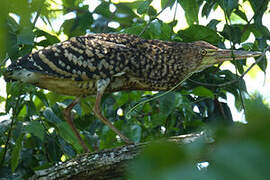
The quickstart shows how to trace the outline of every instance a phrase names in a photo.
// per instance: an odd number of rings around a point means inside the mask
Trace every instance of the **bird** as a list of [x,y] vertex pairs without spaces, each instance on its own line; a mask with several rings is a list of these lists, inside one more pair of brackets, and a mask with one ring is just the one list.
[[182,42],[155,40],[147,40],[135,35],[116,33],[96,33],[76,37],[72,37],[68,40],[49,46],[31,53],[19,58],[8,66],[4,75],[5,81],[19,81],[29,83],[41,88],[65,95],[71,95],[76,97],[68,107],[64,109],[64,117],[74,132],[84,150],[88,151],[87,147],[81,138],[73,123],[71,115],[71,110],[84,96],[95,95],[96,99],[93,111],[97,118],[108,126],[126,143],[132,142],[118,130],[102,113],[100,106],[102,97],[105,93],[109,93],[126,90],[163,91],[169,90],[195,73],[203,70],[208,67],[230,60],[236,60],[260,56],[261,52],[250,51],[221,49],[205,41],[186,42]]

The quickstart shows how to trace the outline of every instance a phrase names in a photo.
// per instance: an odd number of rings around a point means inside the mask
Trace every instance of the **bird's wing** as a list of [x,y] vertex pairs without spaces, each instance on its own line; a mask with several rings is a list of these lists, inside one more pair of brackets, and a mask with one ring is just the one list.
[[124,70],[125,65],[127,65],[128,61],[126,57],[133,48],[131,48],[124,44],[118,43],[111,37],[105,38],[102,36],[97,36],[93,35],[88,37],[89,36],[74,37],[69,40],[50,46],[36,52],[30,54],[19,59],[10,67],[22,68],[33,71],[61,78],[73,78],[79,81],[97,79],[101,79],[109,77],[116,75],[120,73]]

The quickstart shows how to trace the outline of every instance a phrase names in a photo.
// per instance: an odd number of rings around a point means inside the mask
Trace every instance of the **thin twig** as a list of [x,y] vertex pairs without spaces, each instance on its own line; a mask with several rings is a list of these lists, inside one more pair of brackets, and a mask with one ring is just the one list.
[[[249,25],[250,25],[251,22],[254,18],[257,13],[257,12],[254,12],[254,15],[252,17],[247,23],[243,29],[241,33],[242,35],[245,31],[246,33],[246,29],[247,30]],[[261,3],[259,8],[257,8],[257,10],[258,12],[261,11],[262,6],[263,8],[263,3]]]
[[142,35],[147,29],[150,25],[152,21],[156,19],[157,17],[158,16],[167,8],[171,1],[172,0],[169,0],[163,9],[160,9],[162,10],[158,12],[154,17],[150,18],[149,22],[148,22],[144,28],[140,33],[138,36],[141,37],[139,36],[143,36]]
[[189,78],[193,73],[191,73],[187,75],[184,79],[179,82],[173,87],[169,90],[164,92],[165,93],[159,94],[158,95],[145,100],[137,104],[130,109],[126,114],[126,118],[128,119],[132,118],[131,117],[130,113],[134,111],[137,107],[151,101],[159,98],[165,95],[166,95],[171,92],[178,88],[181,84]]
[[7,139],[5,143],[5,146],[2,158],[0,165],[0,167],[2,167],[4,163],[5,159],[5,158],[9,144],[9,143],[11,136],[12,131],[15,120],[15,118],[17,114],[17,108],[19,99],[18,99],[15,104],[15,106],[12,113],[11,122],[7,137]]
[[[243,98],[243,96],[241,88],[241,83],[242,82],[238,81],[239,93],[241,105],[244,111],[244,115],[246,111],[246,110]],[[238,73],[236,65],[235,68],[236,74],[238,77]]]
[[[175,3],[175,8],[173,20],[172,22],[174,22],[176,20],[176,16],[178,3]],[[170,39],[171,39],[173,32],[173,25],[171,28],[170,35]]]
[[0,167],[2,167],[4,163],[6,154],[7,152],[8,147],[11,135],[12,130],[13,128],[14,122],[14,118],[12,118],[11,121],[10,127],[8,132],[7,139],[5,143],[5,146],[2,158],[0,165]]
[[33,22],[33,27],[35,27],[35,25],[40,15],[43,5],[37,10],[37,13]]

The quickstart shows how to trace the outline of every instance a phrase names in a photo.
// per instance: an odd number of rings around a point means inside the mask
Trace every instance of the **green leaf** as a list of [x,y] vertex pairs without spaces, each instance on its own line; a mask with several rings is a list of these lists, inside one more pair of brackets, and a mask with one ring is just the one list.
[[207,25],[207,27],[215,31],[218,29],[216,27],[217,25],[218,24],[222,21],[215,20],[217,19],[212,19]]
[[205,1],[205,3],[202,9],[202,18],[204,16],[208,17],[213,9],[214,9],[215,4],[216,6],[216,1],[212,1],[208,2],[210,1]]
[[61,122],[57,124],[58,131],[61,137],[66,141],[72,145],[73,145],[73,146],[76,150],[80,152],[82,149],[82,148],[77,139],[74,133],[66,122]]
[[252,43],[248,43],[250,42],[246,43],[242,43],[242,48],[248,51],[251,50],[252,50],[254,44]]
[[49,33],[39,29],[37,29],[34,33],[36,37],[42,37],[42,36],[46,37],[46,39],[41,41],[37,43],[38,46],[42,46],[46,47],[53,44],[60,42],[60,41],[57,36],[55,36]]
[[140,14],[146,13],[149,7],[152,2],[152,0],[148,0],[141,2],[141,3],[137,10],[137,13]]
[[269,1],[265,0],[249,0],[250,3],[252,8],[255,13],[253,18],[255,22],[256,26],[261,26],[262,24],[262,17],[264,14],[264,13],[267,9]]
[[161,0],[161,7],[163,10],[166,6],[167,4],[167,8],[168,7],[172,8],[175,3],[176,0]]
[[248,21],[247,17],[245,13],[238,9],[237,8],[234,12],[234,13],[247,22],[248,22]]
[[170,40],[170,34],[172,30],[170,26],[170,25],[167,24],[159,20],[157,20],[153,21],[150,25],[149,30],[151,35],[151,39]]
[[108,2],[103,2],[98,6],[97,6],[95,10],[94,11],[94,12],[103,16],[107,18],[109,18],[113,15],[112,14],[110,11],[109,7],[110,3]]
[[47,146],[44,148],[46,148],[45,151],[48,155],[47,156],[49,157],[50,161],[57,162],[59,162],[62,152],[60,149],[59,145],[57,141],[57,140],[59,137],[57,139],[52,137],[48,137],[47,142]]
[[198,1],[196,0],[178,0],[179,4],[181,5],[185,12],[185,16],[188,24],[191,25],[195,23],[199,24],[197,23],[200,21],[198,21],[199,5]]
[[171,92],[161,97],[160,98],[159,100],[160,104],[160,109],[161,113],[167,116],[172,113],[175,109],[177,104],[177,101],[175,99],[176,95],[175,92]]
[[238,0],[218,0],[218,3],[228,16],[228,18],[231,14],[233,10],[238,8]]
[[165,122],[168,117],[169,113],[164,113],[160,112],[158,113],[154,113],[151,117],[151,127],[156,128],[154,127],[158,127],[164,125]]
[[71,37],[72,36],[78,36],[86,33],[87,30],[91,28],[91,25],[93,21],[93,18],[91,13],[84,13],[84,14],[75,18],[66,20],[64,22],[61,26],[62,29],[65,34]]
[[184,40],[182,41],[188,42],[202,40],[206,41],[212,44],[217,44],[221,41],[221,37],[217,34],[217,32],[207,27],[199,25],[193,25],[188,28],[184,30],[180,30],[178,33],[178,35]]
[[7,24],[11,31],[13,32],[17,32],[19,30],[19,26],[16,21],[15,21],[13,17],[9,16],[7,18]]
[[267,63],[268,65],[267,59],[264,57],[258,64],[258,65],[262,71],[266,73]]
[[52,109],[48,107],[44,110],[43,114],[46,119],[50,122],[55,123],[60,123],[61,121],[52,110]]
[[[145,25],[146,24],[137,24],[136,22],[136,24],[123,30],[124,33],[133,34],[138,35],[143,29]],[[148,34],[144,33],[142,36],[143,38],[148,39],[150,38]]]
[[236,25],[227,25],[227,23],[224,27],[223,31],[221,33],[225,38],[235,43],[241,43],[241,39],[242,35],[243,34],[241,30],[242,26]]
[[270,159],[268,153],[257,144],[253,142],[250,142],[246,140],[246,141],[239,143],[239,141],[235,142],[228,143],[224,143],[218,146],[212,154],[211,152],[211,162],[216,165],[211,168],[210,173],[217,173],[221,177],[225,179],[265,179],[262,177],[269,177],[269,172],[268,163]]
[[156,8],[155,10],[152,6],[149,6],[148,13],[149,16],[152,17],[156,16],[157,14]]
[[40,91],[36,92],[33,93],[42,101],[42,102],[47,108],[49,105],[48,101],[45,95],[45,94]]
[[152,33],[158,36],[160,35],[162,31],[161,30],[162,22],[158,21],[155,21],[151,23],[149,28]]
[[131,138],[134,143],[136,143],[140,142],[142,133],[142,128],[138,125],[133,125],[131,128]]
[[21,31],[20,29],[20,31],[17,38],[18,38],[17,41],[18,44],[20,44],[33,45],[34,36],[33,32],[32,27],[28,26],[24,27],[23,27]]
[[[167,172],[173,168],[177,167],[181,167],[181,164],[187,163],[186,158],[187,160],[187,154],[184,150],[184,148],[180,148],[176,144],[165,142],[158,142],[160,143],[150,144],[145,148],[144,148],[142,153],[133,161],[131,163],[128,168],[129,168],[129,172],[131,176],[131,179],[144,180],[155,179],[162,180],[169,179],[167,178],[161,178],[162,173]],[[172,178],[169,180],[178,179],[183,179],[180,177],[176,177],[178,178]]]
[[6,131],[10,126],[11,120],[7,119],[9,120],[1,120],[0,125],[0,134],[3,138],[5,131],[6,133]]
[[246,60],[239,60],[235,61],[230,62],[235,65],[240,74],[242,74],[244,71],[244,67],[246,64]]
[[14,148],[12,149],[11,158],[11,166],[12,172],[14,172],[18,165],[20,157],[20,155],[22,148],[22,144],[24,136],[24,134],[22,134],[17,138]]
[[43,141],[44,140],[45,132],[44,128],[40,123],[39,121],[35,120],[33,121],[31,121],[25,128],[26,132],[33,134],[33,135],[38,137],[39,138]]
[[0,104],[5,101],[7,100],[3,97],[1,96],[0,96]]
[[197,87],[193,89],[192,90],[191,92],[195,95],[203,97],[207,97],[214,98],[214,93],[210,90],[202,86],[198,86],[200,87]]
[[8,32],[7,41],[7,50],[8,54],[12,61],[13,60],[14,60],[18,58],[19,56],[19,46],[17,42],[17,36],[15,32],[10,31]]
[[65,141],[63,140],[65,139],[59,138],[58,141],[60,143],[58,143],[61,147],[61,148],[65,154],[66,155],[70,157],[74,157],[76,154],[76,153],[71,145],[69,144]]
[[30,116],[37,114],[36,107],[34,103],[32,102],[34,101],[26,101],[25,103],[26,105],[27,115]]

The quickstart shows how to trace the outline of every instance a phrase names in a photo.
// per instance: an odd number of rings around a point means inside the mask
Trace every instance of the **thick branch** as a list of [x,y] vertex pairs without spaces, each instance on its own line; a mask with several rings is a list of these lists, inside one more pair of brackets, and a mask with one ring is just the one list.
[[[51,179],[49,180],[60,179],[81,179],[79,180],[88,179],[110,179],[123,176],[125,172],[128,162],[136,157],[141,151],[143,147],[147,146],[148,143],[139,143],[141,144],[128,145],[112,149],[110,149],[94,153],[87,153],[61,164],[58,164],[50,168],[42,170],[36,171],[34,176],[30,179],[35,180],[44,180]],[[174,142],[178,144],[186,144],[191,143],[203,135],[203,133],[196,134],[190,134],[172,137],[167,140]]]

